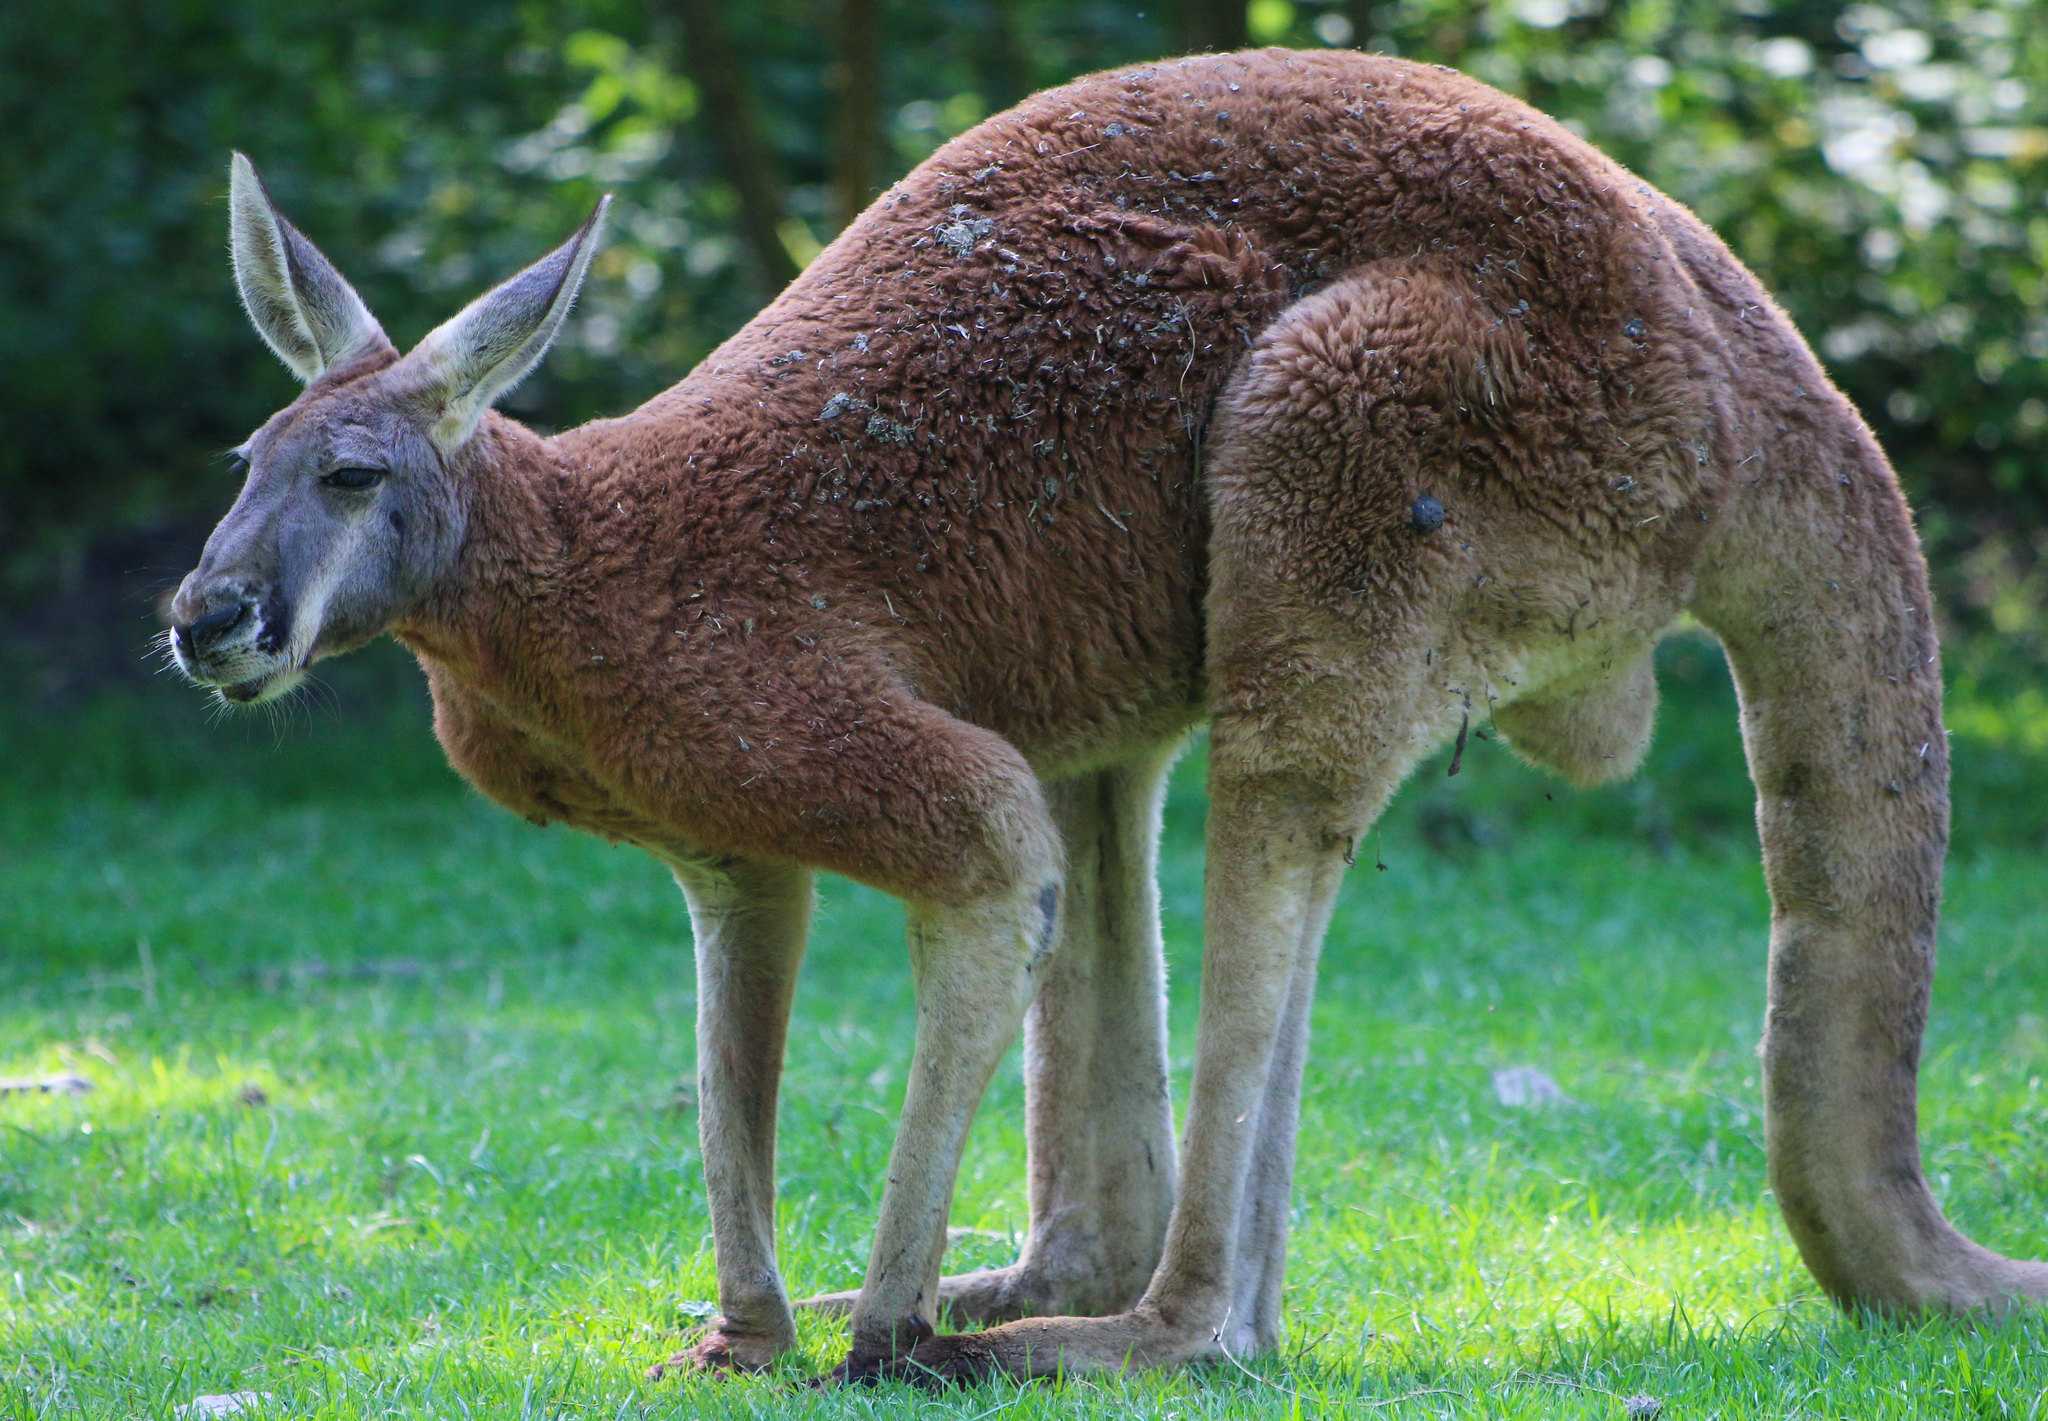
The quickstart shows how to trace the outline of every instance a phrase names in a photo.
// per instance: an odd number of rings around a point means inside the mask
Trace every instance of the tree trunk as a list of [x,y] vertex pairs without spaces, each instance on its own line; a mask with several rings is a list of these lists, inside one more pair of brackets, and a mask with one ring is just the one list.
[[1247,8],[1245,0],[1180,0],[1180,37],[1184,48],[1190,52],[1235,50],[1248,45]]
[[799,270],[778,231],[785,211],[778,164],[761,134],[753,93],[724,28],[719,0],[668,0],[670,10],[679,18],[683,32],[683,67],[702,95],[702,123],[716,144],[719,166],[739,199],[741,236],[772,291],[792,280]]
[[880,140],[881,74],[881,23],[878,0],[839,0],[838,54],[829,71],[838,98],[834,161],[834,215],[837,226],[843,228],[867,206],[874,187],[875,161]]

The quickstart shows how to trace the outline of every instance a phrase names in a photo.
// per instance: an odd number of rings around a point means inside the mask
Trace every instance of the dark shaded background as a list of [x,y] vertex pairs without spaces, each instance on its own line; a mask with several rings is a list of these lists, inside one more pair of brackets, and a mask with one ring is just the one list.
[[628,408],[670,383],[748,316],[858,208],[942,140],[1036,88],[1125,61],[1248,42],[1361,46],[1459,66],[1555,113],[1703,215],[1767,281],[1880,431],[1919,510],[1955,646],[1980,646],[2040,702],[2048,530],[2048,4],[1970,0],[1843,6],[1796,0],[1516,0],[1512,4],[1185,0],[1137,10],[1117,0],[831,0],[368,3],[302,7],[240,0],[30,1],[0,8],[0,412],[0,648],[31,696],[65,698],[139,673],[155,596],[182,572],[235,487],[222,452],[292,394],[291,380],[248,329],[232,291],[225,241],[226,153],[238,145],[257,158],[282,205],[347,271],[402,346],[571,229],[602,190],[619,195],[611,236],[566,338],[508,408],[545,428]]

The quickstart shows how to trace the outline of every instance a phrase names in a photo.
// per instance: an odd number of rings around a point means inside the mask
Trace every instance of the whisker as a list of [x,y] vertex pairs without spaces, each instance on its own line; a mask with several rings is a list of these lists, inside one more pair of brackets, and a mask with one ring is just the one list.
[[338,718],[340,710],[340,696],[329,683],[309,673],[294,694],[306,708],[309,730],[316,713],[331,714]]

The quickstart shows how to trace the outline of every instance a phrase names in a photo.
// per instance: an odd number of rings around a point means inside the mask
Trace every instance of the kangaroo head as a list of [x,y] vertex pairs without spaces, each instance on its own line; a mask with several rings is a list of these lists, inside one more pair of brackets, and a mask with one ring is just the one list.
[[350,284],[276,208],[250,161],[236,153],[231,166],[231,248],[236,284],[257,332],[307,388],[235,449],[246,474],[243,488],[172,601],[170,643],[179,669],[232,703],[255,703],[289,692],[312,661],[361,646],[414,608],[455,561],[466,530],[465,481],[491,475],[472,439],[490,406],[535,366],[562,325],[596,248],[607,197],[564,245],[478,299],[401,357]]

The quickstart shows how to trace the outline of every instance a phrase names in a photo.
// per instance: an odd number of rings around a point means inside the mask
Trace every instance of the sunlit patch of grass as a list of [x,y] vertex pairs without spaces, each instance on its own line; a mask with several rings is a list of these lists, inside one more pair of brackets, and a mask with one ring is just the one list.
[[[1191,1371],[979,1388],[940,1397],[805,1389],[845,1348],[843,1323],[802,1317],[799,1354],[757,1381],[647,1383],[643,1369],[680,1347],[715,1291],[694,1128],[688,926],[672,882],[635,853],[528,827],[477,802],[439,766],[419,716],[323,725],[278,749],[266,738],[211,751],[179,725],[91,709],[69,731],[82,753],[0,801],[0,1076],[86,1075],[92,1094],[0,1096],[0,1416],[166,1417],[199,1393],[267,1391],[278,1415],[939,1416],[1620,1415],[1629,1394],[1659,1397],[1666,1416],[2028,1414],[2048,1384],[2048,1324],[2032,1312],[1998,1323],[1857,1324],[1822,1302],[1777,1219],[1765,1176],[1757,1067],[1766,907],[1726,688],[1693,644],[1667,654],[1664,738],[1638,784],[1575,797],[1475,738],[1456,781],[1429,769],[1363,849],[1332,930],[1316,1010],[1293,1221],[1286,1350]],[[2007,1251],[2048,1254],[2048,966],[2039,950],[2038,765],[2007,758],[1983,784],[2023,795],[1979,816],[1959,746],[1958,836],[1921,1105],[1929,1178],[1964,1227]],[[852,1286],[863,1266],[905,1072],[911,1002],[899,907],[868,891],[827,883],[799,998],[782,1118],[780,1234],[792,1293]],[[953,1267],[1007,1262],[1024,1224],[1020,1082],[1001,1072],[977,1121],[959,1183]],[[1163,869],[1178,1074],[1190,1065],[1200,953],[1200,750],[1176,780]],[[1492,1074],[1519,1065],[1545,1071],[1566,1098],[1543,1109],[1502,1104]]]

